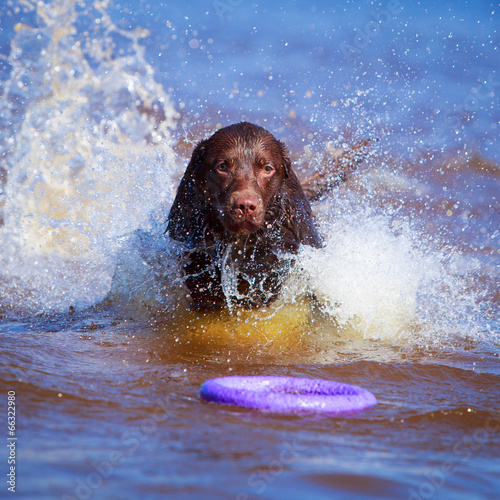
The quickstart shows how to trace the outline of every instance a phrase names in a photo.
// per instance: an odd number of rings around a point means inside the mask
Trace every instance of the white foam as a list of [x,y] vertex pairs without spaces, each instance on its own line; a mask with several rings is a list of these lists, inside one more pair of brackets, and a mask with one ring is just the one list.
[[320,301],[325,312],[335,319],[339,326],[368,339],[424,339],[430,342],[451,338],[455,335],[463,336],[465,329],[470,336],[479,338],[481,329],[479,325],[480,308],[477,293],[466,286],[466,276],[478,269],[472,259],[464,260],[455,249],[450,253],[437,249],[418,231],[412,227],[411,221],[396,214],[386,214],[369,207],[367,200],[354,199],[354,203],[347,199],[340,201],[332,198],[323,205],[321,212],[323,231],[326,235],[324,248],[317,250],[305,246],[301,253],[300,262],[308,276],[313,291]]

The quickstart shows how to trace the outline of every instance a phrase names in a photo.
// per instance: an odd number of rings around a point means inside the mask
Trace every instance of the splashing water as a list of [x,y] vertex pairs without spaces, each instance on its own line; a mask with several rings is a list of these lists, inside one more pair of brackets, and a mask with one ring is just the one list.
[[[105,13],[105,3],[97,2],[77,15],[78,2],[57,1],[50,5],[38,2],[36,7],[40,28],[18,26],[9,59],[12,71],[0,104],[2,117],[7,126],[2,133],[3,157],[2,166],[8,175],[3,198],[4,225],[0,233],[2,280],[1,302],[7,306],[15,305],[35,309],[61,310],[70,306],[86,307],[102,298],[108,290],[120,237],[138,227],[146,226],[151,208],[166,202],[173,192],[165,165],[172,161],[170,132],[174,124],[175,112],[162,87],[154,80],[152,67],[145,63],[139,41],[144,33],[119,30]],[[82,34],[77,27],[92,17],[99,31]],[[121,40],[119,51],[114,40],[119,36]]]
[[464,332],[477,340],[482,337],[479,319],[481,315],[480,294],[467,288],[464,274],[473,273],[478,269],[474,261],[465,263],[467,271],[460,267],[461,258],[457,253],[449,255],[434,249],[418,231],[412,227],[410,221],[397,214],[383,214],[358,200],[353,203],[348,199],[340,200],[331,200],[322,207],[322,220],[323,232],[327,235],[324,248],[319,250],[303,248],[300,261],[324,312],[335,320],[344,333],[371,339],[414,340],[423,339],[427,342],[449,340],[455,336],[464,337]]

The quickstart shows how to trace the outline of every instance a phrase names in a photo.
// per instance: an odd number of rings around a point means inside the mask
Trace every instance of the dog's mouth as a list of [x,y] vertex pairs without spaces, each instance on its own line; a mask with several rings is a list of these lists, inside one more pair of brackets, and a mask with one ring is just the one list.
[[243,235],[249,234],[254,232],[262,225],[252,220],[248,220],[244,219],[246,220],[234,221],[236,220],[226,221],[224,225],[227,230],[232,233]]
[[256,197],[242,196],[233,196],[230,203],[225,205],[219,213],[222,222],[224,226],[229,232],[241,235],[248,234],[254,232],[260,228],[264,222],[265,211],[262,204],[262,200]]
[[220,214],[221,221],[228,232],[240,235],[244,235],[252,233],[258,230],[264,223],[264,211],[259,209],[258,213],[248,214],[244,214],[238,211],[230,210],[222,210]]
[[221,219],[226,230],[232,233],[243,235],[257,231],[261,227],[264,222],[264,212],[259,211],[258,213],[248,214],[243,214],[238,211],[224,210]]

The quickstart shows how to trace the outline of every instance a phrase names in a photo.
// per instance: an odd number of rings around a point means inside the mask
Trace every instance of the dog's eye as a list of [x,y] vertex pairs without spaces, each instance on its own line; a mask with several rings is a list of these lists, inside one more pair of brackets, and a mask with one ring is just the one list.
[[275,170],[273,166],[271,165],[265,165],[263,169],[265,173],[269,174],[273,172]]
[[217,165],[216,169],[221,172],[226,172],[228,169],[228,167],[226,163],[219,163],[221,164]]

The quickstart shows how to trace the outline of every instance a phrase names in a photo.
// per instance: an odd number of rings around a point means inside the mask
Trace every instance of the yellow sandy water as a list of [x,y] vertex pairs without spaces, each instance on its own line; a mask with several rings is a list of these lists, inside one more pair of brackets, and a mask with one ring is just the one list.
[[241,308],[232,310],[201,312],[187,310],[174,320],[172,327],[172,333],[177,334],[193,343],[205,344],[212,346],[229,346],[233,345],[244,346],[266,345],[275,344],[282,347],[296,341],[310,319],[311,309],[309,302],[304,299],[294,303],[280,304],[254,310],[250,310]]

